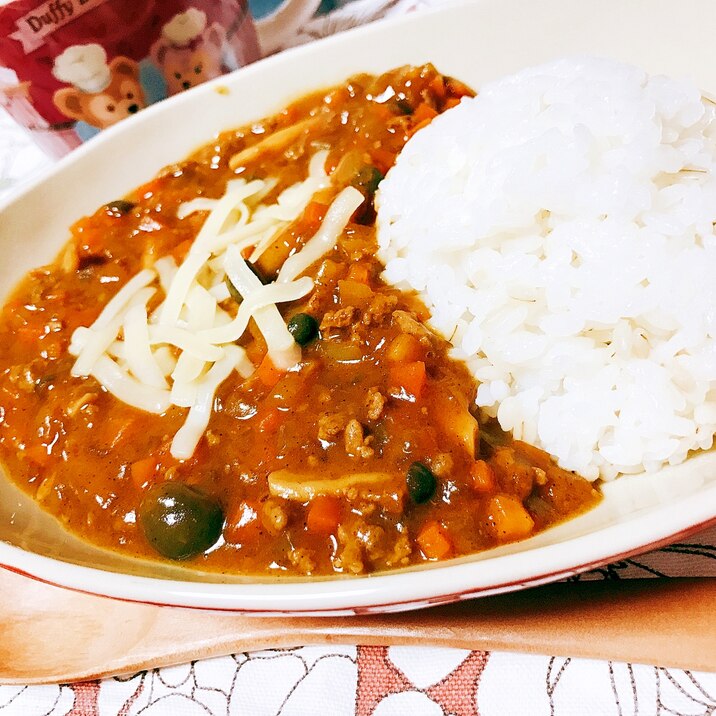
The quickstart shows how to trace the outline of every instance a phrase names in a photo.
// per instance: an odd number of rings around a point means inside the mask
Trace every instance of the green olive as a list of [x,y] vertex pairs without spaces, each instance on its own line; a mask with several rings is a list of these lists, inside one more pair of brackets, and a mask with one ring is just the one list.
[[135,206],[135,203],[123,199],[119,199],[108,203],[105,206],[106,211],[111,214],[118,217],[128,214]]
[[299,345],[304,346],[315,339],[318,333],[318,323],[314,317],[306,313],[298,313],[290,319],[287,326],[294,339]]
[[156,486],[149,491],[142,502],[139,511],[139,520],[147,539],[157,552],[170,559],[177,560],[189,559],[205,551],[216,543],[222,532],[224,518],[222,510],[217,501],[194,488],[185,484],[176,482],[166,482]]
[[428,467],[422,463],[417,461],[411,464],[407,472],[406,481],[409,495],[414,503],[418,504],[422,504],[430,500],[435,492],[437,485],[436,477]]

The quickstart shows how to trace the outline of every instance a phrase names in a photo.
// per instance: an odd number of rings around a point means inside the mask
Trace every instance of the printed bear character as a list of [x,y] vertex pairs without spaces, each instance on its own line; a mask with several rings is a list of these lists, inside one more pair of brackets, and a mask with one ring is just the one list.
[[60,89],[54,93],[53,100],[62,113],[71,118],[101,129],[112,125],[124,118],[134,114],[147,105],[139,79],[139,67],[135,61],[123,56],[117,56],[108,65],[106,51],[97,43],[77,45],[68,48],[54,60],[53,74],[56,78],[73,86]]
[[153,61],[161,70],[167,84],[168,94],[173,95],[205,81],[223,75],[222,56],[224,30],[217,22],[208,27],[206,13],[195,8],[190,8],[186,11],[176,15],[164,25],[161,36],[152,46],[150,54]]

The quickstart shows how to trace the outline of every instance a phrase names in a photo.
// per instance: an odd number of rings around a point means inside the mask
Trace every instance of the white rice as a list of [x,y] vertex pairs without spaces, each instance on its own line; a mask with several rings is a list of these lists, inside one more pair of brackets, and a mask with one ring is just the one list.
[[418,290],[432,311],[432,325],[453,342],[456,356],[464,358],[480,383],[476,402],[516,437],[545,448],[565,468],[594,480],[683,462],[690,450],[711,448],[716,426],[716,109],[694,86],[604,59],[578,57],[550,62],[482,87],[478,98],[465,100],[411,138],[381,186],[377,197],[380,254],[388,281]]

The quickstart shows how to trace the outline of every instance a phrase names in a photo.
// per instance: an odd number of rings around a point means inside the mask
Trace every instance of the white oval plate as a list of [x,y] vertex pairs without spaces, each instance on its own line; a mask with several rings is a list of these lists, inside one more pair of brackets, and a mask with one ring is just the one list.
[[[0,208],[0,293],[6,294],[28,269],[51,260],[68,237],[68,225],[151,178],[161,167],[179,160],[220,131],[263,117],[308,91],[344,81],[353,72],[380,72],[402,64],[428,62],[478,88],[487,80],[564,54],[591,53],[639,64],[649,71],[693,78],[704,90],[716,91],[716,44],[711,36],[716,25],[716,4],[711,0],[542,0],[536,4],[516,0],[483,0],[373,25],[278,55],[145,110],[139,116],[102,133]],[[527,540],[470,557],[382,575],[356,578],[276,581],[191,573],[182,568],[134,561],[93,548],[66,534],[3,476],[0,483],[0,565],[48,582],[88,592],[144,602],[265,613],[357,613],[406,609],[544,583],[667,542],[716,522],[716,453],[698,453],[681,466],[652,475],[623,478],[605,487],[603,503],[590,513]]]

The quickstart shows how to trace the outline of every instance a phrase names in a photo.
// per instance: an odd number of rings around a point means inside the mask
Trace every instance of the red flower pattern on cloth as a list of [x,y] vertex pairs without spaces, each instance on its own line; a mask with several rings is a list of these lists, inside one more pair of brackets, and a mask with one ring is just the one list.
[[466,716],[477,716],[477,693],[480,677],[489,656],[484,652],[467,652],[467,656],[462,656],[461,650],[433,650],[433,654],[448,652],[462,657],[457,666],[437,682],[426,688],[419,689],[420,685],[410,680],[396,664],[394,654],[399,652],[399,648],[377,647],[358,647],[357,663],[358,667],[358,683],[356,697],[356,716],[372,716],[380,704],[391,696],[408,692],[422,693],[446,713],[464,714]]

